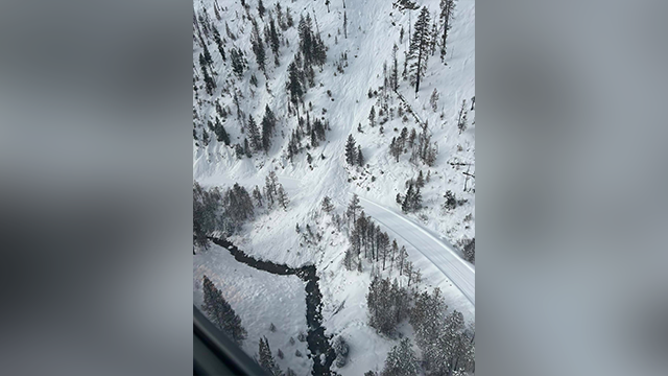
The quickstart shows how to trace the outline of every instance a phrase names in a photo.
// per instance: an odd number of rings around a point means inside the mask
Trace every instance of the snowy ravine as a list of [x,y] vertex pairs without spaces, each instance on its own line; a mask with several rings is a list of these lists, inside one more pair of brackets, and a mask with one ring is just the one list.
[[[193,153],[193,179],[205,188],[227,188],[237,183],[251,192],[255,185],[262,189],[269,171],[274,171],[290,198],[288,209],[255,208],[255,217],[228,239],[250,257],[296,270],[312,264],[321,296],[323,337],[343,336],[351,349],[347,364],[340,368],[330,362],[332,371],[344,376],[359,376],[370,370],[381,371],[389,351],[399,340],[380,335],[370,326],[366,299],[373,272],[406,283],[395,267],[380,271],[365,263],[362,272],[346,270],[341,261],[350,245],[348,230],[337,231],[333,216],[321,211],[322,198],[330,197],[337,213],[343,215],[353,193],[409,220],[438,239],[445,239],[459,254],[462,243],[475,237],[475,107],[470,103],[475,94],[475,1],[457,0],[444,64],[437,53],[429,57],[427,71],[418,94],[408,80],[399,79],[398,95],[391,92],[388,103],[394,114],[382,126],[370,126],[369,113],[373,105],[378,115],[380,96],[368,97],[369,90],[378,91],[383,84],[383,62],[391,66],[393,45],[398,44],[399,70],[403,70],[404,53],[408,48],[408,37],[420,12],[393,8],[394,0],[353,0],[339,1],[279,0],[284,15],[289,6],[295,24],[282,32],[277,66],[273,54],[266,42],[266,75],[259,70],[251,45],[252,18],[258,23],[262,36],[270,18],[277,19],[276,0],[264,0],[265,16],[259,17],[257,0],[245,0],[246,8],[237,0],[204,0],[194,2],[195,16],[205,12],[222,37],[227,58],[224,62],[212,38],[207,41],[217,86],[212,95],[204,92],[198,57],[203,51],[198,42],[193,44],[193,70],[200,78],[193,95],[194,126]],[[312,326],[304,313],[308,308],[304,281],[297,275],[275,275],[239,263],[227,248],[214,244],[194,255],[194,303],[199,306],[202,300],[201,279],[204,273],[213,281],[240,317],[249,334],[242,348],[253,357],[258,351],[258,339],[265,335],[282,371],[290,367],[298,375],[309,375],[317,366],[306,356],[309,343],[288,341]],[[329,121],[326,139],[314,147],[301,145],[302,149],[291,161],[286,154],[291,134],[298,126],[298,118],[288,113],[289,94],[286,90],[288,67],[298,52],[299,37],[297,27],[300,17],[310,15],[328,50],[325,65],[315,68],[315,86],[307,89],[303,101],[312,118]],[[375,222],[408,251],[408,259],[422,274],[422,282],[415,287],[418,293],[440,287],[449,311],[460,310],[468,322],[475,322],[475,265],[460,264],[474,272],[466,275],[465,295],[446,274],[434,247],[428,250],[402,227],[386,227],[381,217]],[[396,111],[405,100],[438,145],[438,154],[433,166],[409,160],[409,152],[401,155],[398,162],[389,153],[390,144],[403,128],[421,130],[414,116],[400,117]],[[259,125],[267,105],[276,114],[277,124],[270,149],[238,160],[233,146],[248,137],[248,128],[242,125],[251,115]],[[423,209],[403,214],[395,196],[407,193],[406,181],[417,178],[420,171],[429,177],[422,190]],[[352,135],[364,154],[365,166],[349,166],[344,158],[347,136]],[[240,79],[232,72],[230,50],[235,47],[243,51],[248,65]],[[230,137],[230,146],[218,141],[207,126],[218,117]],[[323,238],[316,244],[308,244],[295,229],[297,224],[303,230],[307,224]],[[452,191],[462,204],[451,210],[443,209],[445,191]],[[456,119],[465,99],[468,113],[468,127],[460,132]],[[398,334],[415,340],[412,327],[406,320],[397,328]],[[418,1],[438,18],[440,0]],[[437,89],[436,111],[431,107],[430,96]],[[216,102],[229,113],[224,119],[218,114]],[[347,54],[342,74],[337,68],[343,54]],[[275,356],[278,348],[286,355],[283,360]],[[344,14],[347,21],[347,39],[343,30]],[[209,133],[209,142],[203,142],[204,131]],[[269,330],[270,323],[276,324],[276,333]],[[243,121],[237,117],[237,110],[243,112]],[[215,15],[214,7],[218,7],[220,18]],[[236,38],[228,37],[227,27]],[[294,356],[297,349],[305,356]],[[234,102],[235,91],[241,100]]]

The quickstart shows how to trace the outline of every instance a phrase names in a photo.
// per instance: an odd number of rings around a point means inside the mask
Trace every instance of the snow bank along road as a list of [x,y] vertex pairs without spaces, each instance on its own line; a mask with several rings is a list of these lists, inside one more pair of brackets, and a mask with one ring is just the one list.
[[370,216],[397,236],[403,239],[420,252],[448,277],[475,307],[475,268],[462,259],[450,245],[439,239],[428,231],[412,221],[397,213],[358,195],[366,214]]

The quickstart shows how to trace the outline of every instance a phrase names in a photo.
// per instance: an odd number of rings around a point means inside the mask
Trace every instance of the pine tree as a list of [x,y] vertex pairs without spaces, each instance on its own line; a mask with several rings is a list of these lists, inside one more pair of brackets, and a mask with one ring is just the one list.
[[226,55],[224,50],[222,41],[219,33],[216,27],[213,28],[214,39],[217,45],[220,54],[223,61],[226,61]]
[[397,91],[398,89],[398,76],[399,78],[398,69],[398,64],[397,55],[398,47],[395,42],[393,49],[393,59],[391,77],[391,86],[392,90]]
[[375,125],[375,108],[376,107],[372,106],[369,115],[369,123],[371,127],[374,127]]
[[266,75],[266,71],[265,58],[266,58],[265,53],[264,44],[261,37],[259,33],[258,25],[256,21],[252,19],[253,30],[251,34],[251,39],[252,49],[256,57],[256,60],[261,71],[263,71]]
[[390,145],[390,155],[396,158],[396,162],[398,162],[403,150],[402,149],[399,142],[396,138],[393,138]]
[[396,240],[393,240],[392,243],[391,253],[390,264],[390,271],[392,271],[395,259],[397,256],[399,250],[398,247]]
[[346,143],[345,150],[346,162],[350,165],[355,165],[357,161],[356,147],[356,143],[351,133],[348,138]]
[[213,63],[212,57],[207,47],[206,43],[202,43],[205,61],[210,68]]
[[250,140],[250,144],[254,151],[258,151],[263,150],[263,143],[256,123],[251,115],[249,115],[248,128],[248,133]]
[[415,92],[418,93],[421,79],[426,74],[427,62],[429,54],[430,38],[429,28],[430,20],[429,12],[426,6],[423,7],[415,25],[415,29],[409,49],[409,56],[411,60],[416,60],[411,65],[412,76],[415,82]]
[[244,151],[243,146],[242,146],[239,144],[235,144],[235,148],[234,146],[236,156],[239,160],[243,159],[244,155]]
[[412,210],[412,207],[414,192],[413,184],[410,184],[404,199],[404,201],[401,208],[404,213],[407,213]]
[[258,207],[262,207],[263,205],[263,198],[260,190],[258,185],[256,185],[253,191],[253,198],[255,199],[257,208]]
[[252,150],[250,146],[249,142],[247,138],[245,138],[244,141],[244,153],[247,158],[251,158],[252,156]]
[[259,0],[258,5],[258,12],[261,18],[263,18],[265,12],[265,8],[263,4],[262,0]]
[[451,27],[451,22],[453,18],[453,11],[455,7],[454,0],[441,0],[440,4],[441,12],[440,16],[443,30],[443,34],[441,40],[441,60],[444,61],[446,56],[447,48],[447,40],[448,32]]
[[289,200],[287,194],[284,189],[282,185],[278,184],[277,195],[277,199],[278,203],[282,206],[285,211],[287,211],[287,207],[289,203]]
[[276,65],[278,66],[278,60],[280,44],[280,40],[277,32],[273,18],[271,18],[270,21],[270,43],[273,54],[274,52]]
[[233,71],[238,78],[241,79],[243,75],[244,71],[246,67],[245,58],[244,60],[243,54],[240,49],[236,48],[232,48],[230,53],[231,55],[232,65]]
[[265,114],[262,120],[262,146],[265,152],[268,152],[271,146],[271,138],[272,138],[276,123],[276,119],[275,116],[267,104],[265,110]]
[[399,256],[398,258],[400,271],[400,275],[403,275],[404,268],[408,255],[404,245],[402,247],[399,252]]
[[419,172],[419,173],[418,177],[416,181],[416,185],[419,189],[420,188],[424,187],[425,184],[423,174],[421,169]]
[[207,71],[207,65],[206,58],[200,52],[199,57],[199,62],[202,74],[204,76],[205,88],[207,94],[212,95],[213,95],[213,91],[216,87],[215,81],[213,79],[209,74]]
[[322,210],[326,213],[331,214],[334,209],[334,207],[329,196],[325,196],[322,201]]
[[240,346],[246,337],[246,331],[241,325],[241,320],[231,307],[223,297],[221,291],[217,289],[211,280],[205,275],[203,279],[204,303],[202,307],[209,317],[212,323],[227,335],[231,339]]
[[439,96],[438,92],[436,88],[435,87],[430,98],[430,104],[433,111],[433,112],[437,112],[438,108],[438,104]]
[[273,356],[266,337],[262,337],[264,338],[260,338],[258,356],[258,362],[262,368],[266,370],[270,375],[275,376],[283,375],[275,360]]
[[364,163],[364,157],[362,153],[361,147],[358,145],[357,157],[356,160],[357,164],[361,167],[363,167]]
[[294,21],[292,17],[290,8],[288,6],[286,9],[286,24],[288,28],[294,26]]
[[287,89],[290,93],[291,102],[297,107],[301,101],[304,94],[300,77],[301,73],[298,68],[294,61],[288,66],[289,77],[288,75]]
[[269,208],[271,209],[277,197],[277,177],[274,171],[272,171],[265,177],[265,195]]
[[357,194],[353,194],[353,196],[351,200],[347,209],[347,213],[348,217],[353,219],[353,227],[356,227],[357,216],[357,212],[361,209],[359,197],[358,198]]
[[464,130],[465,132],[467,124],[466,100],[464,99],[459,113],[458,120],[458,127],[460,135]]

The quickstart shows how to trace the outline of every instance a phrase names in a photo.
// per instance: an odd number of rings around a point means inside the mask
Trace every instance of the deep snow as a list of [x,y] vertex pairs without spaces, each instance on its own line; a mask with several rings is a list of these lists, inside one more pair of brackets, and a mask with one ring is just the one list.
[[[310,169],[304,151],[290,164],[284,156],[284,149],[297,120],[286,116],[287,95],[284,89],[287,67],[297,47],[297,29],[291,28],[284,33],[290,44],[281,46],[280,67],[274,67],[272,54],[268,49],[268,81],[258,72],[259,88],[249,85],[250,71],[234,86],[243,93],[242,110],[260,120],[268,103],[279,119],[274,145],[267,155],[237,161],[232,149],[214,140],[206,147],[193,140],[193,178],[205,187],[227,187],[237,182],[247,187],[262,186],[269,171],[276,171],[291,200],[289,210],[259,211],[256,219],[231,240],[250,255],[296,267],[312,262],[317,266],[323,295],[324,324],[329,334],[343,334],[351,349],[349,364],[336,371],[343,375],[360,375],[371,369],[379,370],[395,340],[381,337],[367,324],[366,295],[371,276],[368,269],[362,273],[346,271],[340,264],[349,242],[344,234],[332,233],[331,219],[319,211],[321,199],[330,195],[338,213],[344,212],[351,192],[356,192],[391,210],[396,211],[395,195],[406,191],[404,181],[417,176],[419,170],[430,171],[431,179],[422,192],[426,209],[407,216],[433,233],[442,236],[452,244],[475,237],[475,193],[463,190],[464,185],[475,187],[474,180],[462,174],[468,167],[453,168],[448,162],[457,161],[474,164],[467,171],[475,175],[475,111],[469,112],[469,128],[460,135],[454,124],[463,99],[470,100],[475,94],[475,2],[465,0],[457,1],[446,66],[441,63],[437,54],[429,59],[429,68],[417,99],[408,81],[400,81],[400,92],[423,121],[427,121],[439,148],[438,158],[434,167],[412,165],[405,153],[397,164],[388,153],[389,142],[404,127],[420,129],[412,118],[405,124],[398,117],[385,123],[383,135],[368,125],[369,110],[377,101],[366,96],[369,88],[377,89],[382,83],[383,61],[391,63],[392,43],[399,43],[400,27],[404,26],[406,35],[398,53],[401,72],[409,27],[409,14],[392,8],[391,1],[348,1],[344,10],[342,2],[332,1],[329,14],[323,1],[298,0],[282,4],[284,9],[289,6],[296,24],[300,14],[314,13],[320,33],[328,47],[327,62],[321,71],[316,70],[316,87],[309,89],[303,101],[313,104],[313,114],[324,116],[332,125],[326,141],[310,152],[315,159]],[[305,330],[303,283],[295,277],[261,276],[236,264],[232,257],[213,249],[194,256],[194,302],[202,301],[198,279],[205,271],[218,287],[232,294],[231,304],[241,317],[244,324],[253,325],[243,349],[252,354],[256,353],[259,336],[266,335],[274,352],[280,347],[286,355],[285,344],[295,330]],[[467,320],[474,321],[475,307],[434,263],[399,236],[390,234],[400,245],[406,245],[410,259],[423,273],[422,289],[441,287],[449,307],[463,312]],[[238,2],[221,1],[223,22],[215,20],[212,2],[194,3],[196,11],[204,5],[225,39],[225,20],[240,39],[226,42],[226,50],[233,44],[246,51],[251,70],[258,70],[249,41],[251,23],[242,19],[243,10]],[[216,78],[219,87],[214,97],[235,111],[231,96],[220,91],[226,80],[232,80],[228,61],[222,62],[214,45],[209,48],[220,73]],[[343,155],[346,137],[352,133],[362,148],[367,164],[364,169],[347,167]],[[304,244],[294,229],[298,222],[302,228],[308,223],[322,233],[324,239],[316,246]],[[440,209],[446,189],[469,201],[451,213]],[[229,116],[224,125],[234,143],[244,141],[235,116]],[[279,363],[284,371],[288,365],[300,374],[308,374],[310,365],[287,357]],[[206,102],[200,107],[192,98],[201,120],[215,116],[215,106]],[[345,51],[349,55],[344,74],[337,73],[334,64]],[[429,105],[429,98],[434,88],[439,90],[438,112],[433,112]],[[438,11],[438,0],[421,2],[433,12]],[[285,333],[271,333],[268,328],[270,322],[285,329]],[[348,18],[348,39],[343,36],[343,11]],[[251,14],[257,15],[256,1],[247,1],[251,6]],[[401,332],[411,336],[410,325],[404,325]],[[195,64],[201,49],[194,47],[193,56]],[[414,24],[418,13],[414,10],[410,20]],[[398,105],[399,99],[393,98],[389,106]],[[364,134],[357,131],[358,122],[362,124]],[[331,89],[334,101],[325,93]],[[202,89],[199,96],[209,99]],[[270,9],[273,5],[266,1],[264,6]],[[266,83],[272,94],[264,89]]]

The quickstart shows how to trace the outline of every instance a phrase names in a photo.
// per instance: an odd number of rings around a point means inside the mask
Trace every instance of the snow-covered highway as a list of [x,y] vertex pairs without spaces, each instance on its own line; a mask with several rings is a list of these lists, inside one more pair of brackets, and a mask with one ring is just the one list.
[[382,226],[398,237],[403,239],[421,253],[452,281],[475,307],[475,268],[458,255],[451,245],[440,239],[429,231],[398,213],[373,202],[366,198],[359,196],[361,204],[366,214],[370,216]]

